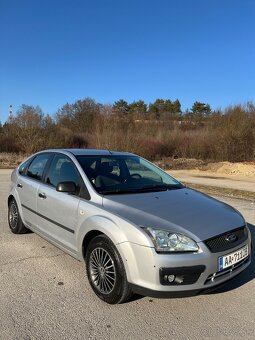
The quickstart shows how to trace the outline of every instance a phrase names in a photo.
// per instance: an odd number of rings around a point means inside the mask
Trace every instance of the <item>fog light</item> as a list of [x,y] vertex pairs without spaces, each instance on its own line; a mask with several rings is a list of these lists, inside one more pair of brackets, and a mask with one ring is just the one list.
[[175,275],[168,275],[168,282],[173,282],[175,279]]
[[160,282],[162,285],[169,286],[187,285],[194,284],[205,270],[205,266],[201,265],[197,265],[197,266],[186,267],[164,268],[160,268],[159,271],[159,276]]

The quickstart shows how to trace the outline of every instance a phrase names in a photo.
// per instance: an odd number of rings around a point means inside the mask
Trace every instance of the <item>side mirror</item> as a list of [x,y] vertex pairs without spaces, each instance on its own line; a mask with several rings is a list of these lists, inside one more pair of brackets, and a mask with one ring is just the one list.
[[77,188],[74,182],[68,181],[66,182],[61,182],[57,184],[56,191],[61,192],[69,193],[72,194],[76,193]]

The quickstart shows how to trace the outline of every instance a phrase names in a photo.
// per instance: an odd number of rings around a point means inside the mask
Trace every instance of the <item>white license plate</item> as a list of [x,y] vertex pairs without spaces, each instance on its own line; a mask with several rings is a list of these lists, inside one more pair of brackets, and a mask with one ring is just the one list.
[[219,258],[219,271],[221,271],[241,261],[249,255],[248,249],[248,245],[247,245],[242,248],[234,252],[224,256],[220,257]]

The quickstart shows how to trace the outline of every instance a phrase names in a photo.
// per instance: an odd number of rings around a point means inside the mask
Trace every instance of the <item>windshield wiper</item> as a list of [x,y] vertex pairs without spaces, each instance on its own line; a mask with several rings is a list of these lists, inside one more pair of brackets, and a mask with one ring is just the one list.
[[140,188],[121,189],[109,190],[100,190],[99,193],[103,195],[118,194],[122,194],[139,193],[150,192],[165,191],[175,189],[179,189],[185,187],[179,184],[175,185],[160,184],[156,184],[154,185],[150,185],[144,186]]
[[137,191],[137,189],[126,189],[124,190],[118,189],[114,190],[104,190],[98,191],[99,193],[103,195],[118,194],[134,193],[138,192]]
[[140,192],[155,191],[166,191],[168,188],[169,187],[165,184],[157,184],[155,185],[151,185],[143,186],[142,188],[136,189]]

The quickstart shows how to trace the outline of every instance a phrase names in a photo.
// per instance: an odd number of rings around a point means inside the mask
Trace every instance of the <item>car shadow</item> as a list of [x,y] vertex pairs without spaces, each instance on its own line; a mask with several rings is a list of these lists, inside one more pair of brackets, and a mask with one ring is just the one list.
[[251,224],[248,223],[249,230],[251,231],[252,240],[253,244],[253,248],[251,254],[251,263],[248,268],[247,268],[241,273],[229,281],[223,286],[209,293],[210,294],[218,294],[226,292],[232,290],[236,289],[254,279],[255,277],[255,255],[254,251],[255,239],[255,225]]

